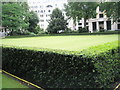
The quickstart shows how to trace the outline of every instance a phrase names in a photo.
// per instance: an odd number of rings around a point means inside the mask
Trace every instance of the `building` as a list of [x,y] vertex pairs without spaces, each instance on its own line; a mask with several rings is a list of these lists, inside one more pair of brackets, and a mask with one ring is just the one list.
[[5,36],[6,36],[11,32],[9,30],[4,27],[0,26],[0,38],[5,38]]
[[50,19],[50,14],[52,14],[52,11],[56,8],[58,8],[62,10],[64,6],[63,7],[64,3],[65,2],[58,2],[60,3],[56,2],[48,2],[50,3],[45,2],[41,2],[38,0],[34,1],[30,0],[28,2],[28,4],[30,8],[30,12],[31,10],[35,12],[36,12],[39,18],[39,25],[43,30],[44,28],[44,32],[46,30],[49,23],[48,23]]
[[[105,30],[110,30],[114,31],[115,30],[119,30],[120,28],[120,20],[116,21],[118,22],[113,22],[113,19],[109,20],[107,16],[106,16],[104,12],[101,12],[99,7],[97,7],[96,12],[97,13],[96,18],[92,18],[86,21],[88,22],[86,23],[87,25],[87,29],[88,27],[89,32],[96,32],[104,29]],[[79,28],[84,28],[84,19],[83,18],[77,23],[76,24],[76,30],[81,29]]]
[[[47,26],[50,24],[48,23],[50,19],[50,14],[52,14],[53,9],[58,8],[62,10],[63,12],[63,13],[64,16],[66,20],[67,16],[66,16],[64,11],[63,10],[64,8],[64,4],[68,2],[66,0],[61,2],[60,1],[58,2],[59,1],[53,2],[43,2],[45,3],[36,0],[36,1],[29,0],[28,3],[28,4],[30,8],[30,10],[31,10],[35,11],[38,15],[40,23],[39,21],[39,23],[40,27],[44,29],[45,32],[47,28]],[[113,22],[112,18],[111,20],[108,20],[108,18],[105,14],[104,12],[101,12],[99,7],[97,7],[96,12],[97,13],[96,18],[92,18],[88,20],[87,21],[87,27],[89,31],[89,32],[93,33],[91,32],[96,32],[102,30],[100,29],[109,30],[116,30],[120,29],[120,20],[117,22]],[[72,18],[68,20],[67,23],[67,27],[71,29],[72,30],[79,30],[80,28],[84,28],[84,20],[82,17],[81,21],[80,19],[78,23],[77,21],[75,25],[73,22],[73,19]]]

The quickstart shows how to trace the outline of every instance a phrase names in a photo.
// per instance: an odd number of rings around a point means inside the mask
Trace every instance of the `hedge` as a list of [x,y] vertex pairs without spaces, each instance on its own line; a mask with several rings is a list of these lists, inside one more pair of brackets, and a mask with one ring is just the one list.
[[93,47],[84,50],[80,52],[73,52],[58,50],[42,49],[24,48],[19,47],[3,46],[2,53],[3,51],[2,58],[3,62],[2,63],[2,68],[7,71],[17,76],[34,83],[45,88],[98,88],[109,87],[109,85],[113,82],[114,82],[120,78],[119,74],[120,72],[120,62],[118,54],[119,54],[118,42],[116,41],[114,42],[106,43],[106,44]]
[[72,32],[74,33],[62,33],[65,35],[103,35],[116,34],[120,34],[120,31],[106,31],[104,32],[98,32],[88,33],[90,32],[86,33],[88,32],[79,33],[75,32],[77,33]]
[[118,31],[111,31],[99,32],[87,33],[89,32],[79,33],[77,31],[73,31],[69,33],[68,32],[64,33],[56,34],[46,34],[32,35],[24,35],[10,36],[6,36],[6,38],[19,38],[32,37],[46,36],[64,36],[69,35],[67,36],[72,35],[103,35],[116,34],[120,34],[120,33],[119,29]]

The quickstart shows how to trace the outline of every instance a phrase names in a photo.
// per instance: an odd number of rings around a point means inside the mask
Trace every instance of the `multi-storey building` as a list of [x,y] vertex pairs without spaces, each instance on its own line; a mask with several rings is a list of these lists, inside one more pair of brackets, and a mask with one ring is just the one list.
[[[58,8],[62,10],[63,12],[63,14],[65,17],[66,18],[67,18],[64,11],[63,10],[64,8],[64,4],[68,2],[66,0],[63,2],[58,1],[54,2],[47,2],[43,3],[38,0],[37,2],[37,0],[35,1],[29,0],[28,3],[28,4],[30,8],[30,10],[31,10],[35,11],[38,15],[39,19],[39,23],[40,27],[44,29],[44,31],[46,30],[49,23],[48,22],[50,19],[50,14],[52,14],[53,9]],[[87,27],[90,33],[91,32],[95,32],[101,30],[99,29],[110,30],[116,30],[120,29],[120,20],[117,22],[113,22],[112,18],[110,21],[108,18],[105,14],[104,12],[101,12],[99,7],[97,7],[96,12],[97,14],[95,18],[92,18],[88,19],[86,25],[87,23]],[[73,22],[73,19],[72,18],[67,21],[68,23],[67,27],[73,30],[79,30],[80,28],[84,28],[84,20],[82,17],[81,21],[80,19],[78,23],[77,21],[75,25]]]
[[46,30],[49,23],[48,23],[50,19],[50,14],[52,14],[52,11],[56,8],[58,8],[62,10],[64,6],[63,7],[64,3],[62,2],[57,3],[59,2],[50,2],[48,3],[44,2],[46,3],[42,2],[38,1],[40,0],[36,1],[29,0],[28,3],[28,4],[30,8],[30,12],[31,10],[35,12],[36,12],[39,18],[39,23],[40,27],[44,29],[44,32]]

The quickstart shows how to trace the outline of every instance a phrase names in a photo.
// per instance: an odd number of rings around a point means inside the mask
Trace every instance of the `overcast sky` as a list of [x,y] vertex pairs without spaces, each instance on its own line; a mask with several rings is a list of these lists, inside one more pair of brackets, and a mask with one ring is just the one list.
[[62,3],[67,2],[67,0],[27,0],[31,2],[33,1],[36,2],[40,1],[38,2],[45,3],[57,3],[61,2]]

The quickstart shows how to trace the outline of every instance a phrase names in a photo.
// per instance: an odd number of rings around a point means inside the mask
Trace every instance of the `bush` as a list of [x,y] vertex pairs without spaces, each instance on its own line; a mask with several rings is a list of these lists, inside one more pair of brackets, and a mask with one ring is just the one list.
[[114,34],[119,34],[119,31],[112,31],[100,32],[88,33],[89,32],[79,33],[76,31],[74,31],[70,33],[66,33],[63,35],[101,35]]
[[79,33],[88,32],[89,32],[89,30],[84,28],[80,28],[78,31]]
[[102,29],[101,28],[99,32],[105,32],[107,30]]
[[120,70],[119,66],[120,62],[118,56],[119,52],[117,42],[111,42],[113,43],[108,43],[104,45],[101,45],[87,49],[84,50],[80,52],[73,52],[60,50],[40,49],[33,50],[32,48],[26,48],[28,49],[18,47],[14,48],[16,47],[3,46],[3,66],[2,68],[7,71],[20,77],[36,84],[41,86],[45,88],[93,88],[98,87],[96,88],[103,87],[108,87],[108,85],[112,82],[113,82],[118,78],[120,78],[119,74]]
[[68,31],[68,33],[72,31],[71,28],[67,28],[66,31],[67,33]]
[[[119,74],[120,72],[120,61],[119,52],[120,48],[115,46],[118,45],[118,40],[116,44],[115,42],[111,44],[109,43],[101,46],[97,46],[93,48],[94,47],[89,48],[89,50],[85,50],[86,53],[87,51],[87,55],[91,55],[93,61],[91,62],[94,62],[95,72],[97,72],[97,74],[95,78],[97,79],[95,79],[96,85],[97,83],[100,88],[103,88],[108,87],[106,88],[112,87],[109,84],[116,81],[119,81],[120,79],[119,80],[120,76]],[[92,56],[91,54],[92,51]]]
[[28,32],[25,34],[31,36],[35,36],[38,35],[32,32]]
[[44,30],[41,28],[40,27],[38,24],[35,29],[35,34],[40,34],[44,33]]

